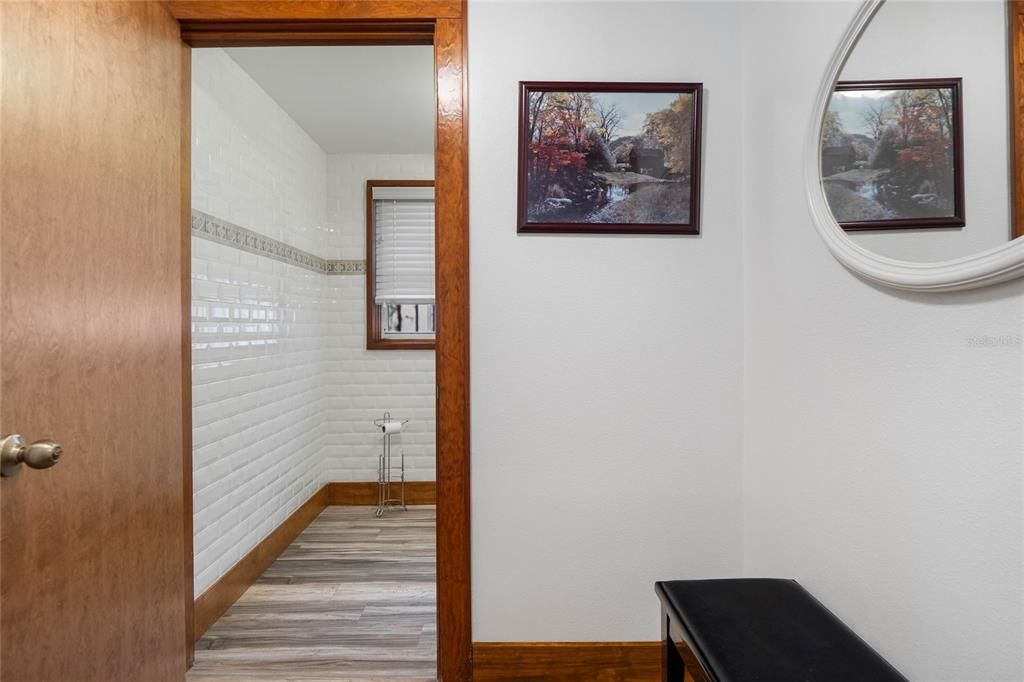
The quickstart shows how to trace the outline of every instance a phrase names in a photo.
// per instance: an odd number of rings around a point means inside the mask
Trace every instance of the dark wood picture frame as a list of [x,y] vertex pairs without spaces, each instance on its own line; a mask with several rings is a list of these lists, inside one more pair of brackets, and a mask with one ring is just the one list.
[[[700,235],[700,226],[702,112],[703,83],[697,82],[658,83],[612,82],[537,81],[520,81],[519,86],[519,120],[517,233],[526,233],[668,235]],[[643,93],[667,93],[692,94],[693,108],[690,138],[691,150],[689,170],[689,214],[687,223],[642,223],[546,222],[530,221],[528,215],[528,188],[529,128],[530,123],[529,96],[531,92]]]
[[[470,491],[469,346],[468,147],[467,0],[266,0],[165,0],[164,4],[180,25],[185,62],[189,64],[191,47],[323,45],[434,45],[434,73],[436,100],[435,187],[439,190],[435,200],[436,222],[436,356],[437,589],[438,679],[444,682],[472,682],[472,644]],[[192,479],[187,478],[183,489],[186,549],[183,572],[186,621],[183,625],[184,655],[190,665],[194,650],[194,602],[191,560]],[[190,133],[182,131],[182,182],[184,187],[182,237],[185,249],[182,268],[189,268],[190,221],[187,203],[190,160]],[[183,470],[191,477],[191,401],[184,406]],[[182,299],[184,313],[183,350],[191,348],[190,317],[190,279],[186,278]],[[182,82],[172,86],[180,89],[185,113],[190,110],[191,77],[186,69]],[[183,386],[191,384],[187,376],[182,377]]]
[[951,216],[929,217],[892,218],[874,220],[848,221],[836,220],[845,231],[909,230],[943,228],[963,228],[966,224],[963,160],[964,156],[963,143],[962,78],[924,78],[920,79],[899,79],[852,81],[839,81],[834,88],[835,92],[865,90],[915,90],[952,89],[952,147],[954,208]]
[[408,339],[388,338],[384,336],[378,306],[375,301],[375,229],[373,195],[373,187],[435,187],[434,180],[367,180],[366,185],[366,322],[366,350],[435,350],[435,339],[416,338]]

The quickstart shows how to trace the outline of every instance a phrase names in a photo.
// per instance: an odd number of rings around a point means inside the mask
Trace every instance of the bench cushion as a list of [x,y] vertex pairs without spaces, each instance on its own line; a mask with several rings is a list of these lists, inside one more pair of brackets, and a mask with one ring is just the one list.
[[795,581],[780,579],[722,579],[657,582],[656,589],[670,614],[684,627],[697,650],[695,654],[704,661],[720,682],[870,682],[906,681],[902,675]]

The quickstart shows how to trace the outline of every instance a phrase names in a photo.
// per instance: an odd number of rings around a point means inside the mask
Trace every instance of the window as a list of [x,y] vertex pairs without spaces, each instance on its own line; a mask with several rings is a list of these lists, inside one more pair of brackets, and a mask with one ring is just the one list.
[[434,185],[433,181],[391,180],[372,180],[367,182],[367,268],[367,349],[433,349],[435,337],[435,306]]

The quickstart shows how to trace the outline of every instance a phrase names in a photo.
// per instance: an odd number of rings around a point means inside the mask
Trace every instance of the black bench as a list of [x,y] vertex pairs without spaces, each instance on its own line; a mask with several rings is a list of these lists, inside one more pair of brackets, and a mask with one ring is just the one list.
[[687,673],[697,682],[907,682],[904,677],[849,628],[795,581],[780,579],[718,579],[657,582],[655,588],[662,605],[663,681],[679,682]]

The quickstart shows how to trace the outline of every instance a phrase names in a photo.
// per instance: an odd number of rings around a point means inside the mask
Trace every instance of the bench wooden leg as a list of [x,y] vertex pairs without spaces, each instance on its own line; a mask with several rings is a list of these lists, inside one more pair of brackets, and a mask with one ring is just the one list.
[[682,682],[685,677],[685,665],[671,637],[670,630],[670,616],[663,608],[662,613],[662,675],[663,682]]

